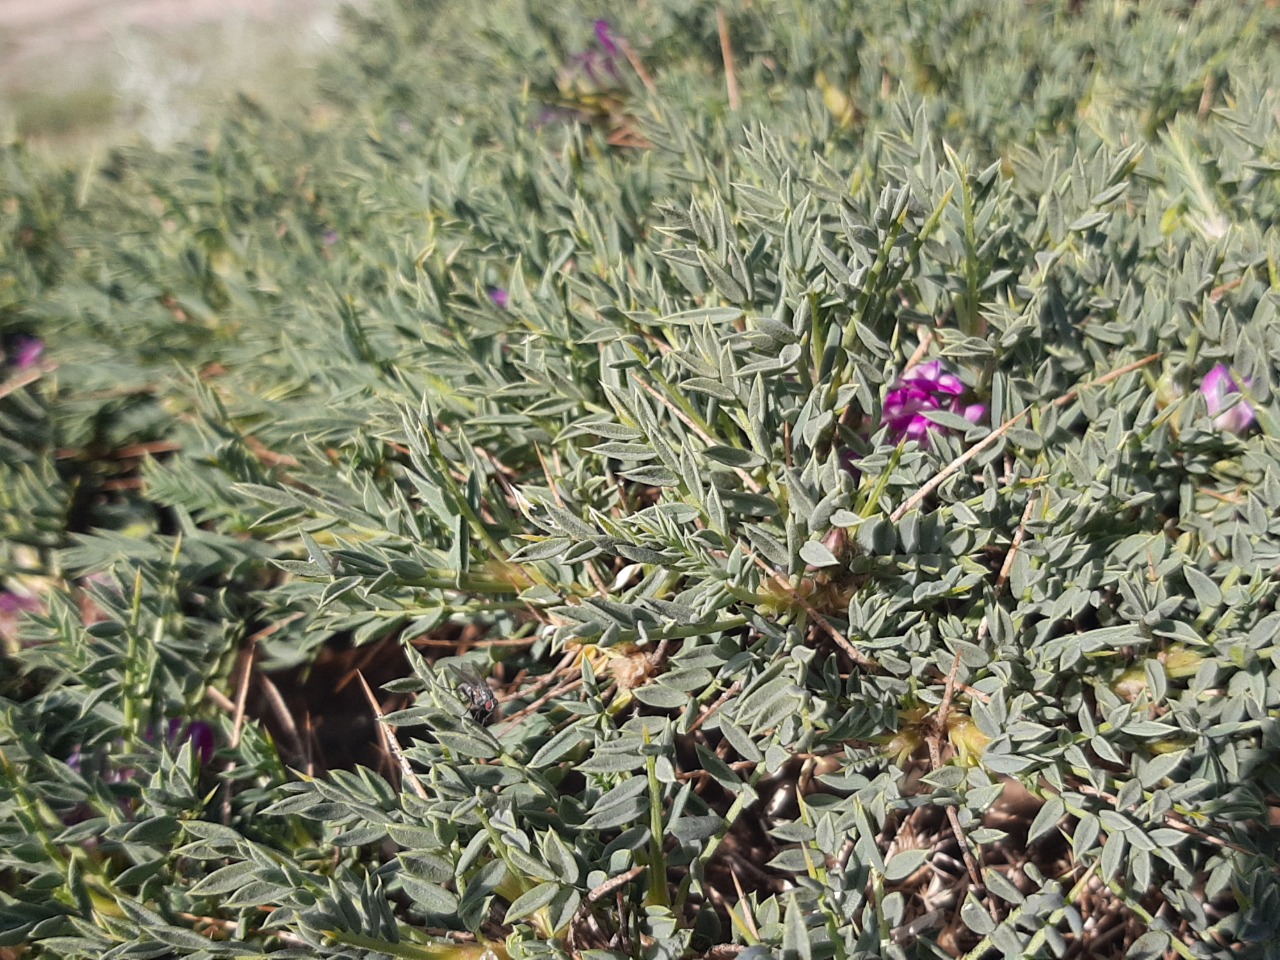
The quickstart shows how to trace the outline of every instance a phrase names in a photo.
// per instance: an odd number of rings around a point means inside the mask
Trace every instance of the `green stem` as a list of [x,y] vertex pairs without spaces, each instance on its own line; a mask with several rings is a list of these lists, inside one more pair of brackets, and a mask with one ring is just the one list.
[[136,670],[139,665],[139,650],[138,633],[141,617],[141,608],[143,584],[142,579],[142,567],[136,570],[130,614],[126,632],[127,638],[122,680],[124,733],[127,745],[130,750],[134,749],[138,741],[140,732],[138,728],[137,705],[140,698],[139,694]]
[[[656,758],[651,755],[646,757],[646,769],[648,781],[650,822],[650,841],[647,902],[651,905],[670,906],[671,901],[667,883],[667,868],[663,846],[665,834],[662,813],[662,786],[656,775]],[[644,741],[648,742],[648,733],[646,728]]]

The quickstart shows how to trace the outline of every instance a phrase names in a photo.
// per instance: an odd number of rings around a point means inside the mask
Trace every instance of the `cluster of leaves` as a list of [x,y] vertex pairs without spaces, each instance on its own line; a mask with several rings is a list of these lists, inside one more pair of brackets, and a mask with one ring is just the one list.
[[[650,2],[611,24],[609,70],[584,73],[597,10],[404,1],[350,19],[347,55],[325,66],[326,104],[305,120],[279,120],[242,101],[206,144],[161,155],[130,147],[72,174],[6,150],[0,332],[46,340],[40,366],[5,380],[0,401],[0,577],[40,602],[5,645],[0,698],[0,946],[36,956],[730,956],[1235,956],[1280,935],[1278,801],[1280,427],[1272,394],[1280,360],[1279,10],[1255,4]],[[938,409],[925,442],[897,442],[881,419],[895,381],[924,358],[944,360],[989,414],[986,423]],[[1222,430],[1194,386],[1219,362],[1234,370],[1258,422],[1240,437]],[[215,758],[153,734],[175,717],[216,727]],[[388,682],[353,701],[366,672]]]

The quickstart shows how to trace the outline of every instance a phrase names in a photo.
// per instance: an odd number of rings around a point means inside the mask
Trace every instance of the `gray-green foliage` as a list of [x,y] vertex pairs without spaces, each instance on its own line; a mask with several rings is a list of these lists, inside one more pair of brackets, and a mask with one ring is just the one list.
[[[942,926],[954,948],[1051,957],[1079,948],[1085,902],[1154,922],[1130,954],[1195,956],[1280,935],[1275,851],[1277,666],[1278,325],[1279,13],[1267,4],[848,3],[723,4],[735,41],[743,107],[727,108],[713,3],[653,2],[615,21],[655,87],[621,59],[616,89],[585,88],[572,57],[593,44],[591,10],[404,2],[353,21],[350,52],[323,78],[336,106],[310,123],[279,122],[242,103],[206,145],[160,156],[129,148],[70,177],[9,150],[0,322],[44,336],[56,368],[0,401],[6,578],[112,573],[94,587],[103,620],[86,628],[72,596],[53,593],[10,651],[0,727],[0,940],[57,956],[437,956],[427,929],[506,934],[512,956],[555,956],[604,945],[620,916],[604,881],[630,873],[622,951],[675,957],[724,940],[807,957],[939,956]],[[519,721],[476,722],[454,671],[410,652],[411,674],[388,688],[413,702],[391,717],[413,776],[337,770],[315,779],[288,772],[260,728],[219,717],[223,749],[210,767],[147,736],[170,716],[214,718],[205,686],[233,697],[250,634],[268,666],[303,662],[327,642],[435,637],[464,624],[493,644],[474,663],[530,673],[504,709]],[[930,444],[896,447],[880,424],[885,395],[924,340],[989,408],[989,426],[938,413]],[[916,899],[930,848],[913,849],[904,824],[930,805],[952,808],[985,873],[977,890],[960,861],[932,922]],[[1219,361],[1244,378],[1259,425],[1241,438],[1216,428],[1194,386]],[[1021,831],[1044,844],[1065,833],[1057,866],[983,818],[1014,778],[1044,803]],[[739,903],[727,873],[745,818],[769,830],[770,877]],[[813,787],[794,808],[765,803],[787,779]],[[66,759],[103,755],[120,777]],[[537,684],[576,650],[575,673]],[[731,922],[718,932],[711,907],[728,899]]]

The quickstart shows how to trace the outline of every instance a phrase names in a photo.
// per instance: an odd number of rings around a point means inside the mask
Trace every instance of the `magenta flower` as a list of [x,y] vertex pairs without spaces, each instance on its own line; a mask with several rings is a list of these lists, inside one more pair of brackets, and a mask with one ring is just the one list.
[[19,335],[13,339],[9,352],[8,360],[17,370],[26,370],[37,365],[45,349],[43,341],[37,338],[24,335]]
[[[1242,393],[1242,389],[1225,364],[1220,363],[1214,366],[1203,379],[1199,389],[1205,400],[1208,411],[1218,429],[1238,435],[1246,431],[1255,421],[1256,417],[1252,407],[1243,396],[1229,406],[1231,396]],[[1251,380],[1244,379],[1244,388],[1251,386]]]
[[882,422],[889,428],[889,437],[895,444],[904,440],[915,440],[927,446],[929,433],[945,429],[927,418],[930,411],[945,411],[961,415],[971,423],[979,423],[988,413],[984,404],[963,404],[961,398],[967,389],[959,377],[945,368],[941,361],[931,361],[915,368],[903,376],[887,394],[883,406]]
[[595,21],[594,26],[594,31],[598,42],[610,57],[615,56],[621,51],[612,34],[611,27],[607,20],[600,19]]
[[488,294],[492,302],[501,309],[508,309],[509,305],[509,292],[505,289],[496,287],[488,289]]

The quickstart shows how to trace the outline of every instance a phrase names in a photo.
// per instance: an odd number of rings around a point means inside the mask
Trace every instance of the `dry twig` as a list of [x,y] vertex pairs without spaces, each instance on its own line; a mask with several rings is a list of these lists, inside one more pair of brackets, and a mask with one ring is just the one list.
[[847,637],[833,625],[802,596],[792,586],[782,575],[770,567],[750,549],[739,543],[739,548],[764,572],[771,577],[775,584],[804,609],[811,619],[828,634],[855,663],[866,669],[872,668],[875,664],[855,647]]
[[741,105],[739,85],[737,81],[734,54],[727,18],[722,7],[717,7],[716,16],[722,55],[725,72],[727,93],[730,109],[735,112],[739,111]]
[[395,735],[395,729],[382,721],[384,714],[377,699],[362,672],[357,671],[357,676],[376,719],[379,732],[385,748],[397,759],[404,781],[408,783],[418,797],[425,800],[429,796],[416,776]]

